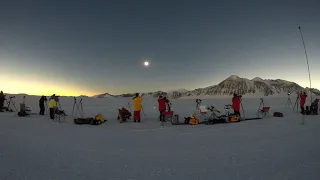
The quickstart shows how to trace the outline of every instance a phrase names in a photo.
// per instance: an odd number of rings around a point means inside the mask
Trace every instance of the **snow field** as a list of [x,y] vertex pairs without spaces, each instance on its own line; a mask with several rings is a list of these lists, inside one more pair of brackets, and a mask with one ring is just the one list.
[[[18,117],[13,113],[0,113],[0,178],[8,180],[23,179],[41,180],[52,179],[64,180],[75,179],[105,179],[109,180],[148,179],[167,179],[171,180],[184,179],[199,179],[204,180],[221,179],[259,179],[263,180],[284,179],[302,179],[315,180],[320,178],[320,158],[319,151],[320,147],[316,137],[320,137],[319,127],[320,125],[319,116],[305,116],[305,125],[299,125],[303,116],[284,106],[288,98],[265,98],[265,106],[271,105],[271,111],[280,111],[284,113],[285,118],[273,118],[271,113],[269,118],[259,120],[228,124],[212,125],[200,125],[196,126],[184,125],[173,126],[168,123],[162,129],[156,119],[158,115],[156,99],[145,99],[143,105],[147,119],[140,123],[133,123],[117,124],[116,119],[117,114],[116,107],[127,106],[129,98],[103,99],[83,98],[86,116],[93,116],[100,112],[109,121],[99,126],[83,125],[73,125],[72,117],[68,117],[66,122],[59,123],[51,121],[48,116],[33,115],[29,117]],[[191,115],[195,108],[195,100],[187,99],[172,100],[174,110],[182,117]],[[243,104],[245,109],[246,117],[254,117],[260,102],[259,99],[244,99]],[[229,104],[230,99],[203,99],[203,104],[213,105],[222,111],[225,104]],[[61,98],[60,104],[68,114],[72,113],[73,98]],[[28,104],[34,112],[38,112],[38,97],[31,96],[26,99]]]

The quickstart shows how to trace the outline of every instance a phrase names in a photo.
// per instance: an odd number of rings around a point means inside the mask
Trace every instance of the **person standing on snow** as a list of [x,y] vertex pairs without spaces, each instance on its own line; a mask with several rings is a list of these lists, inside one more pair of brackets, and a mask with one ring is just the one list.
[[59,100],[57,96],[56,97],[54,93],[50,98],[49,101],[49,105],[50,119],[54,120],[53,119],[55,118],[54,113],[55,109],[57,106],[57,102],[59,102]]
[[234,110],[234,115],[238,115],[239,117],[241,116],[240,113],[240,109],[241,99],[240,101],[241,96],[238,96],[235,92],[232,99],[232,107]]
[[134,122],[138,121],[139,122],[141,121],[141,117],[140,113],[141,115],[142,104],[141,104],[143,99],[141,99],[143,98],[139,96],[139,93],[136,93],[135,97],[132,100],[133,107],[134,113]]
[[301,113],[304,114],[305,114],[304,106],[305,106],[307,96],[305,91],[303,94],[301,91],[300,98],[300,103]]
[[162,95],[160,95],[158,99],[158,109],[160,113],[160,121],[163,121],[164,120],[163,113],[164,111],[165,113],[166,107],[166,102]]
[[39,101],[40,113],[38,114],[42,115],[46,115],[44,114],[45,112],[45,103],[47,100],[48,99],[44,96],[42,96]]
[[0,112],[3,112],[3,108],[5,99],[5,94],[4,96],[3,91],[1,91],[0,94]]

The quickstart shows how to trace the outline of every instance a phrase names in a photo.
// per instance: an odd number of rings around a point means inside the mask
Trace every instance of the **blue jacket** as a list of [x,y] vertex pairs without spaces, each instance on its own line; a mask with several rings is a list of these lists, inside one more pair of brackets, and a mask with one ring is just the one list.
[[55,96],[51,96],[49,100],[49,102],[52,98],[53,99],[57,102],[59,102],[59,98]]

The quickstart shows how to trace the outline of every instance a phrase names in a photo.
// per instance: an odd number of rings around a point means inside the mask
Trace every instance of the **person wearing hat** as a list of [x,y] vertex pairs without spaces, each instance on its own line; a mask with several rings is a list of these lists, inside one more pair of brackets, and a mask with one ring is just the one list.
[[133,107],[134,113],[134,122],[138,122],[136,121],[140,122],[141,121],[141,117],[140,113],[141,115],[142,105],[142,99],[143,101],[142,97],[139,96],[139,93],[136,93],[135,97],[132,100]]
[[45,102],[47,102],[47,98],[44,96],[42,96],[39,101],[39,105],[40,109],[39,115],[45,115]]
[[54,94],[50,97],[49,102],[49,108],[48,106],[50,114],[50,119],[54,120],[53,119],[55,118],[54,113],[54,111],[57,106],[57,104],[59,101],[58,97]]

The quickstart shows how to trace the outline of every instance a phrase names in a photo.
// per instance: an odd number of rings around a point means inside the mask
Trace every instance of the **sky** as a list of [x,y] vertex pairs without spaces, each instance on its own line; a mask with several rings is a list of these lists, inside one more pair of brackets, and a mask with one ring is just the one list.
[[[107,92],[113,94],[140,92],[163,91],[185,88],[189,90],[214,85],[234,74],[245,78],[282,79],[295,82],[305,87],[309,86],[308,69],[302,42],[298,27],[301,26],[308,54],[312,81],[312,87],[320,89],[320,22],[320,0],[268,0],[263,1],[249,0],[198,0],[164,0],[160,1],[140,0],[103,0],[99,1],[65,0],[3,0],[0,7],[0,74],[1,80],[0,89],[8,93],[23,93],[35,95],[50,95],[54,93],[61,95],[94,95]],[[149,67],[143,66],[143,61],[149,61]]]

